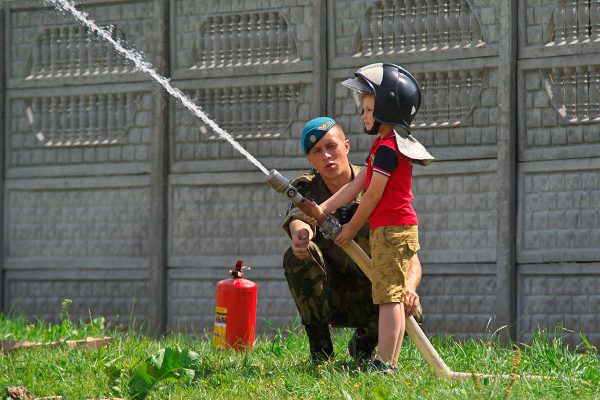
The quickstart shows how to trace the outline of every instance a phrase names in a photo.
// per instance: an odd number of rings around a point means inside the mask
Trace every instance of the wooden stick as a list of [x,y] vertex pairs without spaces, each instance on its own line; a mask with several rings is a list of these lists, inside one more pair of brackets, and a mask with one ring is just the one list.
[[94,350],[98,350],[100,346],[106,343],[112,343],[115,339],[111,337],[103,337],[99,338],[89,337],[88,338],[79,340],[64,340],[64,339],[52,342],[44,342],[16,341],[4,340],[0,341],[0,351],[7,353],[28,348],[41,347],[54,347],[62,345],[65,345],[70,348],[77,346],[85,345]]

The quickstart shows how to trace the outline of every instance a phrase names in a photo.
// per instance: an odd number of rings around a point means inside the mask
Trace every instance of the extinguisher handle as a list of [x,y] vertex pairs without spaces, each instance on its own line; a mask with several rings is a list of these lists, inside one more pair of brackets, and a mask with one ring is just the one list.
[[243,270],[246,269],[250,269],[250,267],[246,266],[243,265],[243,259],[238,259],[235,265],[235,269],[229,271],[229,275],[233,277],[234,279],[237,278],[242,278],[243,276]]

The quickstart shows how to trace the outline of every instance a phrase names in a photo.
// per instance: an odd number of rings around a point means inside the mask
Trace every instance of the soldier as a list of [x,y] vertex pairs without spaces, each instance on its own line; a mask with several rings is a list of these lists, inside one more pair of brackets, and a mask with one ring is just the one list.
[[[283,263],[285,275],[293,298],[299,312],[309,340],[311,360],[319,361],[333,357],[334,353],[329,327],[355,327],[355,331],[348,345],[349,354],[358,362],[370,360],[377,345],[378,329],[378,307],[373,304],[370,281],[344,251],[303,220],[304,214],[291,204],[283,224],[293,244],[284,255]],[[358,175],[360,168],[349,163],[348,156],[350,145],[341,127],[330,117],[318,117],[305,124],[301,137],[301,144],[313,169],[291,182],[304,197],[320,203],[326,200]],[[414,315],[419,307],[419,297],[416,290],[421,278],[421,265],[416,255],[411,261],[407,277],[407,288],[404,302],[407,315]],[[343,225],[352,218],[363,194],[359,194],[355,200],[336,210],[334,214]],[[366,223],[359,231],[354,240],[369,254],[369,227]]]

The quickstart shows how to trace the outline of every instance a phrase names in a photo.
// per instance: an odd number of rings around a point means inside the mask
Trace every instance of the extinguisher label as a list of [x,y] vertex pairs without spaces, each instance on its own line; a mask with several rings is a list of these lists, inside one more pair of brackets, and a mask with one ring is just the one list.
[[217,349],[226,349],[226,330],[227,312],[227,308],[223,307],[216,307],[215,310],[214,336],[214,347]]

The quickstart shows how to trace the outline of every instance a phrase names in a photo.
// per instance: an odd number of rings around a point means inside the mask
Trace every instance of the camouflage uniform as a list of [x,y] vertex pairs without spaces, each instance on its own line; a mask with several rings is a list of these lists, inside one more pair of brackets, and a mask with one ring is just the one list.
[[[286,278],[309,339],[312,359],[328,358],[334,355],[329,329],[329,325],[336,327],[357,327],[348,347],[350,354],[358,360],[370,358],[377,344],[378,306],[373,304],[370,281],[344,251],[329,240],[325,240],[318,229],[309,246],[309,251],[312,256],[312,260],[298,260],[290,247],[284,255],[283,264]],[[302,195],[320,204],[333,195],[315,169],[291,181]],[[346,206],[336,210],[335,215],[342,224],[348,222],[357,209],[362,193],[355,200]],[[369,255],[369,233],[368,224],[364,225],[354,239]],[[294,219],[301,218],[303,213],[291,205],[284,223],[284,228],[290,236],[289,223]],[[353,178],[360,171],[360,167],[352,166]]]

